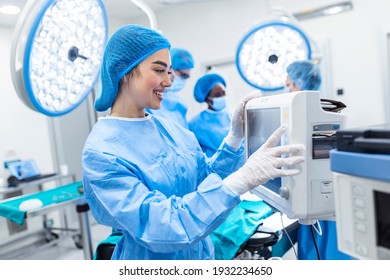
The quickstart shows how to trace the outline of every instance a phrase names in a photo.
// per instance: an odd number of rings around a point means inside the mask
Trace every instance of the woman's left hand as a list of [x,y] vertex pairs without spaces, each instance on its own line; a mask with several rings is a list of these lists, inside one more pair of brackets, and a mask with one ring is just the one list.
[[252,92],[244,97],[240,102],[236,108],[233,114],[229,132],[225,139],[225,142],[230,146],[236,149],[238,149],[241,145],[242,141],[244,138],[244,123],[245,115],[244,117],[246,103],[250,100],[261,96],[261,92],[257,90],[253,92]]

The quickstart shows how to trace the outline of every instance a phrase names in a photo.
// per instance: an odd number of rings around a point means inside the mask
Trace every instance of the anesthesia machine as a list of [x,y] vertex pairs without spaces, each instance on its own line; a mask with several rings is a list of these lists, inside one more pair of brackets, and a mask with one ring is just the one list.
[[334,182],[338,246],[339,250],[359,259],[390,259],[390,124],[365,128],[343,130],[336,132],[337,150],[332,150],[330,156],[331,166],[334,176]]

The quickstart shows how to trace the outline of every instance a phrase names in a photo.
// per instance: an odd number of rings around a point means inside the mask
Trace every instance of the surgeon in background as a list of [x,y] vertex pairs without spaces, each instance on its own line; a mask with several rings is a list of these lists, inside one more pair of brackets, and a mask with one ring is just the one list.
[[186,115],[187,115],[188,107],[180,95],[180,91],[181,92],[185,86],[188,79],[190,78],[191,72],[194,67],[194,60],[192,54],[188,50],[181,48],[173,48],[170,50],[171,56],[173,73],[173,81],[172,86],[168,88],[164,94],[164,99],[163,99],[161,108],[158,110],[146,110],[150,113],[165,117],[176,122],[185,128],[188,128],[188,123]]
[[196,83],[194,89],[194,97],[197,102],[202,103],[207,103],[208,108],[192,118],[189,124],[189,128],[195,135],[204,153],[209,157],[213,156],[220,145],[229,132],[231,120],[231,115],[227,110],[226,105],[226,91],[225,93],[226,83],[222,76],[215,73],[207,74],[201,77]]
[[[302,260],[314,260],[318,259],[317,253],[313,241],[312,231],[314,234],[320,254],[320,259],[337,260],[351,259],[351,257],[341,252],[337,248],[337,242],[336,225],[334,221],[319,221],[314,227],[318,228],[318,224],[322,231],[322,235],[318,234],[317,230],[314,229],[313,226],[304,225],[300,225],[298,231],[298,258]],[[305,60],[301,61],[297,61],[290,64],[287,68],[286,86],[290,92],[309,90],[319,90],[321,85],[321,74],[318,65],[309,60]]]
[[289,92],[293,92],[305,90],[319,90],[321,83],[321,74],[318,65],[309,60],[303,60],[301,61],[297,61],[290,64],[287,68],[286,86]]
[[105,48],[100,74],[102,85],[95,101],[95,110],[105,112],[111,108],[109,115],[99,118],[88,137],[84,146],[82,157],[83,185],[86,198],[96,222],[120,231],[123,235],[115,246],[112,259],[162,260],[183,260],[214,259],[214,248],[209,234],[223,222],[231,211],[240,201],[240,195],[263,183],[280,176],[291,176],[299,173],[298,169],[280,168],[296,166],[304,160],[302,153],[305,147],[299,144],[276,146],[287,129],[282,126],[272,134],[264,145],[251,155],[244,165],[245,154],[242,146],[245,102],[258,96],[254,94],[244,97],[233,114],[231,128],[221,147],[212,158],[207,158],[202,151],[194,134],[171,120],[145,112],[146,108],[159,109],[166,89],[173,85],[170,78],[171,72],[170,42],[162,35],[151,29],[138,25],[124,25],[112,35]]

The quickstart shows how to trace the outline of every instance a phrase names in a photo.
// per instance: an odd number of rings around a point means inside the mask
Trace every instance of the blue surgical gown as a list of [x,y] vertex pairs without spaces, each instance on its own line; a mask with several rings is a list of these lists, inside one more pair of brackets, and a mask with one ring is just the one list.
[[244,159],[243,148],[235,152],[224,143],[212,158],[205,157],[193,133],[162,117],[150,115],[139,119],[129,119],[108,117],[100,118],[89,135],[83,150],[83,182],[85,194],[95,219],[100,223],[123,232],[123,236],[119,241],[113,253],[113,259],[214,259],[214,250],[209,234],[223,222],[231,211],[240,201],[240,197],[228,189],[223,183],[222,179],[243,165]]
[[[337,247],[337,242],[336,223],[333,221],[323,221],[319,221],[321,227],[322,235],[319,235],[315,230],[315,237],[319,252],[321,260],[351,260],[351,257],[339,251]],[[317,260],[318,258],[314,243],[312,238],[310,226],[306,225],[300,225],[298,229],[298,259],[303,260]],[[317,227],[319,225],[314,225]]]
[[207,156],[211,157],[217,150],[228,133],[230,128],[231,119],[230,115],[226,109],[219,111],[214,111],[208,109],[193,117],[189,123],[189,129],[195,134],[202,149],[206,154]]
[[162,116],[176,122],[184,128],[188,128],[188,123],[186,118],[187,110],[188,112],[188,107],[180,96],[180,91],[169,91],[169,87],[164,94],[164,98],[161,103],[161,108],[157,110],[147,109],[147,112],[160,116]]

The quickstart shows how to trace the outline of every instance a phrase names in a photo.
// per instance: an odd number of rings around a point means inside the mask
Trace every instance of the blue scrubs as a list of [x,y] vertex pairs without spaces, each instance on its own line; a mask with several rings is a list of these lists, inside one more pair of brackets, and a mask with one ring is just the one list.
[[223,140],[227,135],[230,129],[231,117],[226,109],[219,111],[215,111],[207,109],[194,117],[189,123],[189,129],[195,134],[202,149],[209,158],[217,151]]
[[172,91],[168,89],[164,94],[164,98],[161,103],[161,108],[157,110],[147,109],[147,112],[160,116],[162,116],[176,122],[184,128],[188,128],[188,123],[186,118],[187,110],[188,112],[188,107],[180,96],[178,91]]
[[214,249],[209,234],[219,226],[240,201],[240,197],[228,189],[221,180],[243,165],[245,152],[242,148],[235,152],[224,143],[212,158],[205,157],[193,133],[166,119],[152,115],[143,118],[133,119],[106,117],[100,118],[89,135],[83,150],[83,183],[86,197],[94,217],[99,223],[123,231],[123,236],[118,243],[113,254],[113,259],[183,259],[214,259]]
[[[316,242],[320,253],[321,260],[352,260],[351,256],[345,254],[339,251],[337,247],[337,242],[336,223],[332,221],[319,221],[322,231],[322,235],[320,235],[314,230]],[[318,258],[314,243],[312,238],[310,226],[306,225],[300,225],[298,229],[298,259],[303,260],[317,260]],[[314,225],[317,227],[319,225]]]

